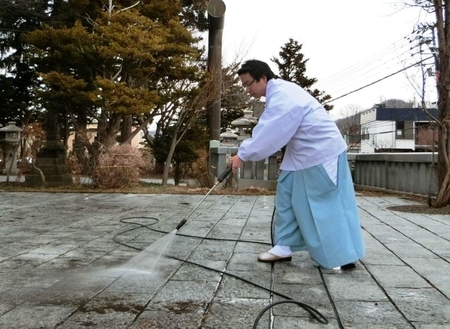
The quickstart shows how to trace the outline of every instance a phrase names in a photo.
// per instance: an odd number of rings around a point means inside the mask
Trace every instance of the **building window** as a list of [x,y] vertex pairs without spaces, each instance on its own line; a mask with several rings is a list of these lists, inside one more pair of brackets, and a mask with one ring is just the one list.
[[367,140],[369,139],[369,135],[368,128],[363,128],[363,132],[361,138],[363,140]]
[[400,122],[396,122],[396,137],[399,138],[404,138],[404,132],[405,126],[404,121],[398,121]]

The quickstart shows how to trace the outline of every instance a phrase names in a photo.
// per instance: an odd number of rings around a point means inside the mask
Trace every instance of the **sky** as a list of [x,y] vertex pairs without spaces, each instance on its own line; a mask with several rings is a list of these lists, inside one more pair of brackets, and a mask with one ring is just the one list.
[[[418,87],[422,80],[419,69],[415,66],[406,70],[404,68],[432,55],[426,52],[422,57],[411,56],[409,37],[417,23],[424,19],[425,13],[417,8],[399,9],[404,0],[323,0],[319,1],[303,0],[223,0],[226,6],[222,44],[222,55],[224,63],[254,59],[266,61],[277,74],[276,66],[271,62],[271,58],[278,57],[281,49],[291,38],[302,45],[302,52],[307,60],[306,67],[306,77],[319,80],[312,86],[331,95],[334,100],[329,103],[335,107],[331,112],[334,118],[343,117],[354,108],[364,110],[386,99],[401,99],[405,101],[420,100],[421,88]],[[434,76],[425,79],[427,85],[425,99],[433,103],[436,99]],[[427,67],[434,68],[433,59],[426,60]]]

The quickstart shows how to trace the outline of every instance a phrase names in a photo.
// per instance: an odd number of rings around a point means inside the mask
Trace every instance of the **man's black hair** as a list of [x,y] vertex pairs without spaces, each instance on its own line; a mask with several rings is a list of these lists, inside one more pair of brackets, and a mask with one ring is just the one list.
[[262,61],[253,59],[254,60],[249,60],[243,63],[241,67],[237,72],[239,76],[246,73],[250,74],[256,81],[259,81],[264,75],[268,80],[272,79],[276,79],[277,77],[272,71],[267,63],[266,63]]

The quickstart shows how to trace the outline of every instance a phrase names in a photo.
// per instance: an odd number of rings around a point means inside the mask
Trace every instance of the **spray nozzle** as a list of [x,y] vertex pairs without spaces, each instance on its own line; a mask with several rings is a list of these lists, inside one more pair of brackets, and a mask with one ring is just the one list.
[[229,175],[232,171],[232,167],[231,166],[225,170],[217,180],[217,182],[202,199],[191,212],[190,214],[181,221],[179,223],[176,228],[176,230],[179,230],[180,229],[186,224],[187,220],[194,212],[207,196],[213,191],[216,186],[229,176]]
[[181,222],[177,225],[176,230],[182,229],[180,228],[182,227],[186,224],[187,220],[186,218],[181,221],[179,221]]

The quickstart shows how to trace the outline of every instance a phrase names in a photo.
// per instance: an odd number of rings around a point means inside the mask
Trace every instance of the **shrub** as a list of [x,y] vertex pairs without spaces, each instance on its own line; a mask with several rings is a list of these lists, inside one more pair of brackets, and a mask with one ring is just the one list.
[[193,172],[192,176],[197,179],[198,182],[201,187],[212,187],[214,183],[211,175],[208,169],[208,151],[205,149],[200,149],[196,151],[198,156],[197,159],[193,165]]
[[99,155],[97,163],[94,167],[91,178],[96,186],[104,188],[121,188],[133,186],[138,184],[141,170],[145,164],[144,160],[140,151],[127,144],[123,144],[110,148]]
[[81,184],[82,166],[78,160],[76,155],[72,153],[68,156],[66,163],[66,166],[69,174],[71,174],[74,179],[74,181],[77,185]]

